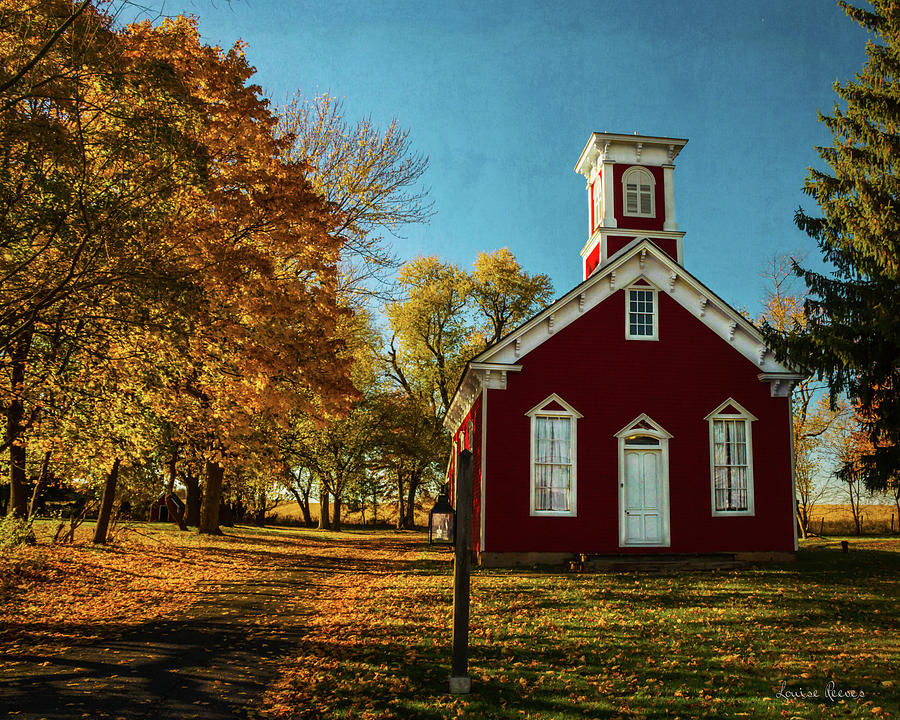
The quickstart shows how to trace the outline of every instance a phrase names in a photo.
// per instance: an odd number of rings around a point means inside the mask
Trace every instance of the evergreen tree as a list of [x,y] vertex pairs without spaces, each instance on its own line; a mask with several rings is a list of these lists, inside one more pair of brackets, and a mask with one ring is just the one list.
[[872,447],[859,463],[845,465],[840,472],[845,480],[851,475],[862,476],[870,490],[884,489],[900,467],[900,261],[900,4],[890,0],[871,0],[872,10],[860,9],[838,0],[846,14],[873,34],[876,41],[867,42],[867,63],[852,81],[834,86],[846,108],[835,105],[832,115],[819,117],[833,133],[833,145],[816,149],[830,168],[830,174],[810,168],[803,190],[820,205],[822,217],[811,217],[798,209],[795,218],[797,225],[815,239],[834,271],[828,276],[795,266],[811,292],[806,303],[807,327],[796,326],[783,337],[770,327],[766,331],[779,356],[827,380],[833,401],[844,393],[858,410]]

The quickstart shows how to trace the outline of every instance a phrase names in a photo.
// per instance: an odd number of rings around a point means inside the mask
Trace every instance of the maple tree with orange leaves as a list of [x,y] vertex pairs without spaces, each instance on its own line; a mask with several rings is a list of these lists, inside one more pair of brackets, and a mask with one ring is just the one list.
[[[227,466],[238,464],[259,436],[253,424],[264,413],[276,424],[289,412],[309,406],[311,398],[339,410],[353,393],[335,327],[343,311],[336,298],[340,214],[310,186],[307,163],[284,157],[289,138],[275,138],[276,119],[256,85],[240,44],[226,51],[201,44],[195,20],[180,18],[119,28],[96,6],[79,9],[69,2],[45,2],[25,10],[5,0],[0,35],[4,77],[11,77],[41,52],[41,57],[7,92],[0,121],[4,158],[0,189],[3,200],[0,313],[0,360],[7,378],[0,395],[8,422],[2,447],[9,455],[12,512],[26,514],[27,449],[50,452],[58,472],[89,464],[116,470],[142,456],[156,440],[147,427],[166,420],[180,443],[193,446],[206,475],[201,531],[217,533],[221,483]],[[67,31],[45,51],[46,39],[67,22]],[[107,472],[107,489],[114,493],[116,472]]]

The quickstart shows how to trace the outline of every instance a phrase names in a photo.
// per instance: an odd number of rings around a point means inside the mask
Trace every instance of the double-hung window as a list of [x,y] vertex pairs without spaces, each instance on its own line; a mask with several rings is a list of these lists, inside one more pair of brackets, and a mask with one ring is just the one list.
[[532,515],[576,515],[576,487],[577,439],[576,424],[581,415],[563,400],[554,394],[527,413],[531,418],[531,472],[530,507]]
[[656,307],[657,299],[655,289],[645,286],[635,286],[627,289],[626,328],[626,339],[653,340],[658,339],[657,328],[658,328]]
[[640,167],[633,167],[623,174],[624,212],[625,216],[646,217],[655,217],[655,180],[649,171]]
[[756,418],[730,398],[707,417],[710,429],[710,450],[712,509],[713,515],[750,515],[754,514],[753,493],[752,450],[752,423]]

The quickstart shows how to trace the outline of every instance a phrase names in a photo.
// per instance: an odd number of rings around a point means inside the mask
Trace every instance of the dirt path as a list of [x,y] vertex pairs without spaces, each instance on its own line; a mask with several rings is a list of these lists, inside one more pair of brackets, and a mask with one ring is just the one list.
[[[259,580],[200,589],[201,598],[177,619],[155,620],[142,624],[83,628],[82,635],[95,635],[91,640],[72,644],[60,652],[22,649],[4,654],[0,667],[0,716],[27,720],[145,718],[195,718],[206,720],[254,717],[255,702],[275,673],[277,663],[299,643],[305,624],[304,587],[309,579],[303,570],[270,570]],[[69,627],[66,634],[78,638],[78,628]]]

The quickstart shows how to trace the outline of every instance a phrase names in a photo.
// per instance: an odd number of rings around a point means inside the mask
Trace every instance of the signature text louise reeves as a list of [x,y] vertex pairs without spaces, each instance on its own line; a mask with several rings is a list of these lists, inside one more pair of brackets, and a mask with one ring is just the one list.
[[801,687],[793,688],[788,688],[786,681],[782,680],[779,690],[775,692],[775,697],[786,700],[799,699],[815,699],[823,697],[831,702],[835,702],[846,699],[860,699],[865,697],[865,692],[861,690],[846,689],[838,688],[833,680],[826,683],[821,694],[818,688],[812,688],[810,689]]

